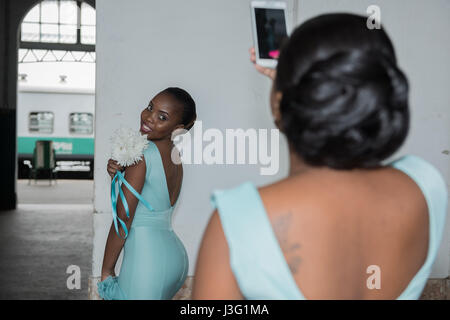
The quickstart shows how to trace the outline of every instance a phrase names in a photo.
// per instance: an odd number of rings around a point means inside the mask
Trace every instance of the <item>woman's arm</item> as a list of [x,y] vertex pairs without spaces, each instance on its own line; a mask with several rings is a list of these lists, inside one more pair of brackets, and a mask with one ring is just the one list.
[[[113,221],[112,222],[109,232],[105,248],[102,269],[101,282],[110,275],[115,276],[114,269],[122,248],[126,240],[121,238],[116,233]],[[125,168],[125,177],[128,183],[139,193],[141,193],[145,180],[146,170],[146,165],[143,159],[136,164]],[[120,197],[118,197],[117,206],[117,216],[124,221],[127,227],[127,230],[130,230],[136,208],[139,201],[128,189],[123,183],[121,189],[122,189],[129,208],[130,218],[125,217],[127,216]],[[118,223],[120,233],[122,237],[126,234],[124,232]]]
[[230,266],[229,255],[229,250],[221,224],[217,210],[214,210],[204,234],[197,260],[192,296],[192,300],[209,300],[234,299],[232,300],[244,299],[233,274]]

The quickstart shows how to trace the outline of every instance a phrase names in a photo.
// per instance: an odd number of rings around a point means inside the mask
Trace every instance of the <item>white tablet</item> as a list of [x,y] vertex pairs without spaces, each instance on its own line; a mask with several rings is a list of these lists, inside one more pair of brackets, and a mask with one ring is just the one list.
[[277,1],[251,1],[251,10],[253,37],[256,56],[256,63],[262,66],[272,68],[276,67],[280,48],[283,40],[288,37],[287,10],[287,6],[285,2]]

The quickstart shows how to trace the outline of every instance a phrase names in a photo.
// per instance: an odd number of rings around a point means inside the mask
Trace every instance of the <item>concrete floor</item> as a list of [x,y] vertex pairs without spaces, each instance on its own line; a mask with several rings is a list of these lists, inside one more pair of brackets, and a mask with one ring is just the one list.
[[[37,185],[26,186],[27,181],[18,181],[17,187],[19,202],[18,209],[13,211],[0,212],[0,299],[88,299],[88,279],[91,272],[92,240],[93,233],[92,216],[93,211],[92,200],[92,191],[93,181],[89,180],[75,181],[68,181],[60,180],[56,186],[44,186],[49,182],[39,181]],[[70,275],[66,271],[69,265],[76,265],[80,267],[81,273],[81,289],[68,290],[66,282]]]
[[17,180],[17,191],[18,203],[31,204],[93,204],[93,180],[58,180],[56,184],[52,181],[52,185],[49,185],[49,180],[39,180],[35,183],[33,179],[28,186],[28,180]]

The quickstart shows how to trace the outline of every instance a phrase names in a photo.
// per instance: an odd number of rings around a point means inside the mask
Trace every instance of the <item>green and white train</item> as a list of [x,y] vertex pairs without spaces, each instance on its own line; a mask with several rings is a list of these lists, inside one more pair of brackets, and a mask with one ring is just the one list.
[[18,93],[18,106],[17,121],[18,139],[17,143],[18,155],[18,178],[28,178],[29,164],[32,159],[34,147],[37,140],[52,140],[55,151],[58,171],[64,171],[79,172],[92,179],[93,174],[95,118],[95,91],[91,89],[82,89],[54,87],[29,87],[19,84]]

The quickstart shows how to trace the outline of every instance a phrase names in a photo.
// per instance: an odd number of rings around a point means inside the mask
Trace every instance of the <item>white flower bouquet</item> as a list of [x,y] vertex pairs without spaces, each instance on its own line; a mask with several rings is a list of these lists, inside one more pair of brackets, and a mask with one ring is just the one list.
[[[128,128],[120,127],[122,128],[116,130],[111,138],[111,158],[116,161],[123,167],[129,166],[137,163],[142,160],[144,150],[147,148],[149,143],[146,136],[142,135],[138,132]],[[122,182],[141,202],[152,210],[152,209],[137,191],[128,183],[123,175],[120,171],[117,171],[111,183],[111,190],[112,212],[113,220],[117,234],[121,237],[119,233],[117,221],[120,223],[125,233],[125,238],[127,237],[128,231],[125,223],[117,215],[117,203],[116,184],[118,185],[119,193],[128,219],[129,217],[129,211],[127,203],[121,187]]]

